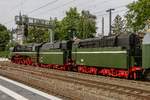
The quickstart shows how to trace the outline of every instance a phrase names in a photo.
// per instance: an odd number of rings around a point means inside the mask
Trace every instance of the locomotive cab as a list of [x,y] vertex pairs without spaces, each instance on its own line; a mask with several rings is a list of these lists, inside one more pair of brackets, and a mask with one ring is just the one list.
[[63,58],[64,64],[67,63],[69,63],[71,61],[72,57],[72,44],[73,42],[69,40],[70,41],[62,41],[61,44],[61,49],[63,52]]

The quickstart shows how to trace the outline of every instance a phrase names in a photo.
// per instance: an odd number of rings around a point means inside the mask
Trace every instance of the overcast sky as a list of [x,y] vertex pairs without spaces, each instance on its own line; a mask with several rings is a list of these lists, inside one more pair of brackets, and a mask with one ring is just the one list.
[[109,16],[107,12],[106,14],[106,10],[110,8],[115,8],[115,10],[113,13],[112,18],[113,18],[118,14],[122,15],[123,16],[127,10],[126,9],[125,5],[126,5],[136,0],[0,0],[0,23],[6,25],[9,29],[14,28],[16,27],[14,19],[14,16],[19,14],[20,11],[24,14],[28,15],[30,17],[34,17],[39,18],[48,19],[51,17],[57,17],[60,19],[61,19],[65,16],[65,12],[71,7],[77,7],[78,9],[78,11],[85,10],[89,10],[91,13],[96,15],[97,17],[97,25],[98,29],[97,32],[100,33],[101,33],[101,19],[103,15],[105,19],[105,33],[108,33],[109,27]]

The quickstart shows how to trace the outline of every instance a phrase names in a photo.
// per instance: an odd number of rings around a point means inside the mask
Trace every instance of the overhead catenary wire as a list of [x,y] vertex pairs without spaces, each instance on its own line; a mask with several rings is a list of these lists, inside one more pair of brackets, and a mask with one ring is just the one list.
[[[113,13],[124,12],[122,11],[127,11],[129,9],[124,9],[122,10],[118,10],[113,12]],[[105,14],[95,15],[98,17],[109,15],[106,13]],[[12,20],[10,20],[6,22],[4,22],[4,24],[8,24],[12,22],[13,20],[14,22],[13,18]]]
[[[70,4],[78,0],[71,0],[65,3],[60,6],[61,5],[48,9],[48,10],[41,13],[35,14],[37,15],[41,15],[49,10],[50,11],[52,11],[65,7],[65,6]],[[43,5],[28,12],[27,14],[31,14],[32,13],[40,11],[39,10],[44,8],[48,6],[57,2],[58,1],[60,0],[54,0],[52,1],[47,3]],[[105,13],[105,10],[102,11],[97,13],[96,12],[96,16],[97,16],[108,15],[106,14],[99,14],[102,13],[104,11]],[[127,6],[125,5],[120,5],[122,6],[114,7],[115,9],[118,8],[116,9]],[[111,0],[107,0],[100,2],[101,3],[106,3],[110,1]],[[11,21],[8,21],[4,23],[7,24],[13,21],[12,19]],[[94,3],[93,7],[95,5]],[[23,4],[24,4],[24,3],[23,2]],[[91,6],[92,8],[92,5]],[[115,12],[114,11],[114,13],[115,13]]]
[[[83,6],[84,8],[91,8],[91,9],[95,8],[95,5],[100,3],[100,4],[104,4],[111,1],[110,0],[105,0],[100,2],[96,2],[96,4],[88,5],[88,6],[85,6],[85,7]],[[84,3],[85,4],[85,3]],[[92,8],[91,7],[92,7]],[[88,10],[89,10],[89,9]]]
[[[18,4],[11,8],[11,10],[10,10],[8,15],[10,15],[10,13],[14,10],[19,7],[20,11],[22,11],[20,10],[24,8],[22,7],[25,3],[26,2],[29,0],[21,0]],[[14,19],[10,19],[12,20],[9,20],[3,23],[4,24],[6,25],[14,21]],[[5,15],[5,17],[6,17],[6,16]]]
[[[118,10],[113,12],[113,14],[123,12],[127,11],[129,9],[121,9],[123,10]],[[96,16],[100,18],[109,14],[106,14],[108,13],[98,15]],[[102,20],[98,21],[96,22],[102,22],[100,21]]]
[[[123,12],[129,10],[127,9],[122,9],[124,10],[119,10],[112,12],[114,13]],[[104,16],[109,14],[104,13],[106,14],[96,15],[99,16]]]
[[[4,12],[9,14],[8,15],[8,16],[4,16],[5,18],[4,19],[9,16],[11,15],[13,11],[17,10],[17,7],[21,12],[22,6],[29,0],[21,0],[21,2],[20,2],[11,8],[10,8],[9,12]],[[5,22],[3,23],[6,23],[11,22],[9,21]],[[4,17],[2,16],[4,15],[0,16],[0,17]]]
[[[112,7],[112,8],[116,9],[126,7],[128,5],[120,5],[122,6]],[[92,13],[97,14],[102,13],[106,11],[106,9],[105,9],[95,12]]]
[[[110,14],[102,14],[97,17],[100,17],[98,21],[97,19],[97,23],[101,24],[99,23],[101,23],[101,19],[105,16]],[[118,13],[124,12],[129,10],[126,8],[127,9],[118,10],[113,12],[113,14]],[[101,26],[100,26],[101,28],[103,27]],[[101,29],[100,31],[102,31]],[[105,30],[106,30],[106,29],[105,28]]]
[[[59,0],[54,0],[54,1],[47,3],[44,5],[34,9],[31,11],[26,14],[29,14],[35,12],[38,10],[39,10],[45,7],[58,1]],[[71,3],[77,0],[71,0],[71,1],[66,3],[61,6],[61,7]],[[13,22],[11,21],[15,21],[14,20],[10,20],[3,23],[6,24]],[[20,4],[22,5],[22,1]],[[57,6],[56,10],[58,8]],[[55,8],[54,7],[54,9],[55,9]]]
[[26,14],[30,14],[39,10],[52,4],[56,3],[58,0],[54,0],[52,1],[47,3],[42,6],[39,7],[34,9],[31,11]]
[[54,7],[45,11],[38,14],[35,15],[39,15],[40,14],[40,15],[46,13],[48,12],[46,11],[54,11],[55,10],[63,7],[76,1],[77,0],[72,0],[58,7]]
[[[33,11],[27,12],[29,13],[27,14],[32,13],[47,6],[54,3],[58,1],[59,0],[54,0],[54,1],[47,3],[44,5],[32,10]],[[11,19],[11,20],[4,22],[4,24],[8,24],[14,21],[14,19]],[[20,3],[16,6],[23,6],[24,4],[22,0],[21,3]],[[14,7],[14,9],[16,8],[18,7]],[[22,10],[22,7],[21,8]]]
[[[35,14],[37,15],[41,15],[45,13],[47,13],[47,11],[53,11],[59,8],[61,8],[67,5],[76,1],[78,0],[73,0],[69,2],[62,5],[63,6],[57,7],[56,7],[49,9],[48,10],[43,12],[39,14]],[[98,3],[106,3],[110,1],[111,0],[105,0],[101,2]],[[95,5],[90,5],[92,6],[96,5],[94,4]]]
[[[69,1],[69,2],[64,4],[61,6],[52,8],[45,11],[41,13],[40,14],[40,15],[46,13],[48,12],[46,11],[55,11],[55,10],[63,7],[67,5],[76,1],[78,0],[73,0]],[[98,3],[106,3],[110,1],[111,0],[107,0],[103,1]],[[94,4],[95,5],[90,5],[92,6],[96,5]],[[88,7],[90,7],[89,5]],[[80,3],[80,5],[81,5],[81,4]],[[38,14],[37,13],[37,15],[38,15]]]

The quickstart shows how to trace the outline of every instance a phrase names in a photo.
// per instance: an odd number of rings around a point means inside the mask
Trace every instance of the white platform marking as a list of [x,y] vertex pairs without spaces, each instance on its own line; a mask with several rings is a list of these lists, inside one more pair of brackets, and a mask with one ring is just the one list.
[[[11,83],[21,87],[30,91],[37,94],[42,96],[48,99],[53,100],[63,100],[59,98],[48,94],[43,92],[30,87],[23,84],[9,79],[4,77],[0,76],[0,79],[4,80]],[[19,99],[22,100],[24,99]]]
[[13,98],[17,100],[30,100],[22,96],[15,92],[14,92],[11,90],[1,85],[0,86],[0,91],[4,92],[5,93]]

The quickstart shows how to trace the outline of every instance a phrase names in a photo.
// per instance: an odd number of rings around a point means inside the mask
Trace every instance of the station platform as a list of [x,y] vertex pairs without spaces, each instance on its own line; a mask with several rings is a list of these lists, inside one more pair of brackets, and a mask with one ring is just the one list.
[[55,96],[51,95],[48,94],[33,88],[25,85],[21,83],[11,80],[2,76],[0,76],[0,100],[63,100]]

